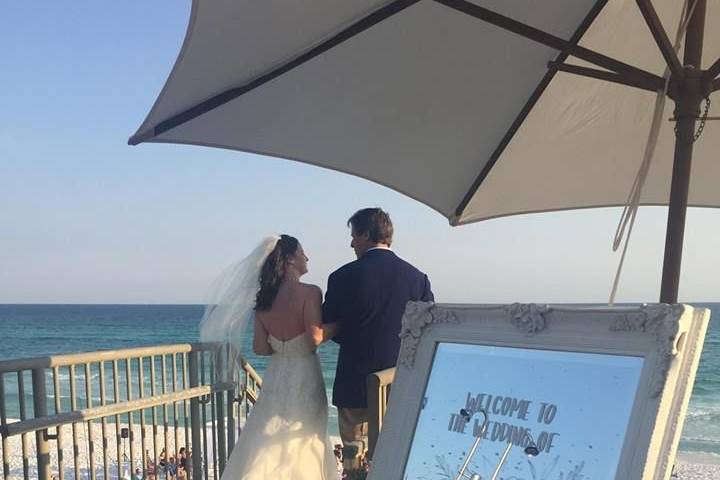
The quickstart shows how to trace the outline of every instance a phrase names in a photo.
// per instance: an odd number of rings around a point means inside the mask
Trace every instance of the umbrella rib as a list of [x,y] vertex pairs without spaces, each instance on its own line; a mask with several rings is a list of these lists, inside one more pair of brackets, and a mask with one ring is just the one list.
[[652,92],[656,92],[663,88],[663,81],[649,82],[645,77],[632,77],[611,72],[570,64],[551,61],[547,64],[549,68],[576,75],[598,79],[620,84],[633,87]]
[[163,121],[146,131],[132,137],[129,141],[129,145],[135,145],[154,137],[185,123],[229,102],[261,86],[298,67],[370,28],[384,20],[402,11],[421,0],[395,0],[389,4],[369,14],[330,38],[292,60],[256,78],[244,85],[227,90],[191,107],[186,110]]
[[[553,69],[549,69],[528,100],[482,169],[456,209],[454,218],[450,220],[452,225],[461,224],[460,219],[465,209],[497,161],[543,93],[554,77],[557,71]],[[590,10],[569,41],[574,44],[578,43],[587,30],[605,6],[608,0],[598,0]],[[568,52],[562,50],[555,60],[558,64],[564,62],[568,56]]]
[[718,58],[710,68],[706,71],[705,75],[706,75],[708,79],[714,79],[720,75],[720,58]]
[[651,81],[661,79],[661,77],[618,60],[578,45],[539,29],[530,26],[464,0],[433,0],[448,7],[469,15],[501,28],[557,50],[567,53],[605,69],[620,73],[642,76]]
[[649,0],[636,0],[636,2],[645,20],[645,21],[673,75],[681,78],[683,74],[683,67],[663,26],[658,16],[656,11]]

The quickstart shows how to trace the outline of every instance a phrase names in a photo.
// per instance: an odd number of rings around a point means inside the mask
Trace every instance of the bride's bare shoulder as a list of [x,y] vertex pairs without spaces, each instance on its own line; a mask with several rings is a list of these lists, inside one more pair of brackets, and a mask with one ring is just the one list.
[[311,284],[300,283],[301,290],[304,296],[308,298],[315,298],[319,296],[321,300],[323,295],[322,290],[319,286]]

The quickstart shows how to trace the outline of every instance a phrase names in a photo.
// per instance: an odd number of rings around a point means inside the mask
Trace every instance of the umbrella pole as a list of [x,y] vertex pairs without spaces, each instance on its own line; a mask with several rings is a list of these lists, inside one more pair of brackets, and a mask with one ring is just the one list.
[[[700,103],[705,96],[702,79],[701,63],[706,7],[706,0],[697,0],[694,11],[686,32],[684,59],[684,79],[679,79],[673,86],[671,78],[671,95],[675,101],[676,133],[676,140],[668,215],[660,300],[663,303],[677,303],[688,196],[696,121],[700,114]],[[692,8],[694,2],[690,0],[688,8]]]

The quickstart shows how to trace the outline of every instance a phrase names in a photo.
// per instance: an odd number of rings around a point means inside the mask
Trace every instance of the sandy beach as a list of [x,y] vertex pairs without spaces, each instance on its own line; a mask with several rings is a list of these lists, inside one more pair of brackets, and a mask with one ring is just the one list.
[[[123,461],[121,467],[122,476],[118,475],[118,443],[114,423],[108,423],[106,430],[106,443],[108,450],[108,462],[109,478],[114,479],[125,477],[125,471],[130,472],[130,444],[128,440],[120,443],[120,457]],[[22,440],[21,436],[13,436],[8,441],[10,479],[23,479]],[[78,439],[78,458],[80,478],[89,478],[88,428],[87,424],[76,424]],[[75,478],[72,439],[72,426],[66,425],[61,428],[61,442],[63,454],[63,468],[66,478]],[[92,423],[92,433],[96,478],[105,479],[102,448],[103,442],[101,423]],[[141,427],[134,424],[132,465],[136,468],[142,468],[142,458]],[[175,430],[171,425],[168,429],[167,450],[170,456],[175,455],[178,449],[186,445],[184,428],[178,428],[178,446],[175,445]],[[30,478],[37,478],[35,457],[36,453],[34,434],[27,434],[26,439]],[[57,441],[50,440],[51,472],[57,477],[59,470]],[[155,434],[158,454],[165,446],[165,431],[163,426],[158,426]],[[151,426],[146,426],[146,448],[149,452],[150,457],[154,458],[153,441],[153,430]],[[212,441],[211,428],[207,428],[208,442]],[[126,428],[128,424],[120,424],[120,428]],[[208,464],[212,469],[212,459]],[[0,467],[0,477],[4,473]],[[49,433],[54,434],[54,428]]]
[[[720,456],[681,453],[678,457],[677,468],[678,478],[682,480],[715,480],[720,478]],[[120,470],[122,474],[118,476],[116,430],[114,424],[107,424],[108,467],[110,479],[124,478],[130,470],[130,461],[123,462]],[[9,480],[23,479],[23,460],[20,435],[8,439]],[[74,468],[71,426],[67,425],[61,429],[63,452],[63,468],[66,478],[75,478]],[[76,425],[79,440],[78,451],[80,478],[89,478],[89,465],[87,425]],[[93,424],[93,435],[96,478],[104,479],[103,457],[101,447],[103,443],[101,424]],[[139,425],[134,425],[134,439],[133,443],[134,455],[132,464],[136,468],[141,468],[142,464],[141,430]],[[35,444],[34,435],[30,434],[26,437],[28,448],[28,462],[30,478],[37,478],[35,455]],[[179,443],[176,449],[174,428],[169,427],[167,449],[170,455],[174,455],[178,448],[185,446],[185,438],[184,429],[178,428]],[[57,477],[59,472],[57,443],[51,440],[51,472]],[[158,453],[165,447],[165,434],[163,426],[158,426],[156,435]],[[209,445],[208,460],[209,472],[212,477],[212,431],[208,427],[207,432]],[[152,428],[146,427],[146,447],[153,457]],[[125,445],[120,444],[120,459],[124,458],[123,451],[130,458],[130,442],[126,441]],[[332,444],[339,443],[339,438],[331,437]],[[5,475],[0,464],[0,477]],[[126,428],[127,424],[121,424],[119,428]]]
[[[127,461],[123,460],[120,470],[118,470],[116,429],[114,423],[108,423],[106,430],[106,439],[108,451],[108,461],[109,479],[129,478],[128,472],[131,472],[130,453],[130,442],[120,443],[120,458],[124,459],[127,454]],[[9,480],[23,480],[22,436],[15,436],[8,439]],[[90,478],[87,424],[77,424],[78,448],[79,478],[83,479]],[[72,438],[72,426],[66,425],[61,428],[61,436],[63,455],[63,467],[65,478],[75,479]],[[92,423],[96,479],[105,479],[102,448],[103,442],[101,424]],[[34,434],[27,434],[26,439],[29,473],[30,478],[37,478],[37,470],[35,440]],[[133,455],[132,468],[142,468],[141,426],[134,424]],[[175,455],[179,448],[186,446],[184,428],[178,428],[178,444],[176,449],[174,429],[171,425],[168,429],[167,450],[171,456]],[[59,471],[57,442],[50,440],[51,472],[57,479]],[[213,471],[213,460],[212,429],[207,427],[208,453],[208,469],[211,479]],[[165,431],[163,426],[158,426],[156,436],[158,454],[165,446]],[[154,457],[152,440],[153,436],[152,426],[146,426],[146,447],[149,451],[150,459]],[[341,442],[338,437],[330,437],[333,445]],[[0,479],[5,474],[0,464]],[[128,428],[127,424],[120,423],[120,428]],[[8,418],[9,424],[17,420]],[[54,434],[54,428],[49,433]]]
[[677,460],[677,468],[678,478],[685,480],[699,480],[720,479],[720,456],[696,454],[680,453]]

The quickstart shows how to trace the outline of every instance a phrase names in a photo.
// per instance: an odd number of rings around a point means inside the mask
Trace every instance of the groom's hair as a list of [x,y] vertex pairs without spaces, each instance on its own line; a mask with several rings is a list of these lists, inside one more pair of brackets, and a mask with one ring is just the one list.
[[379,208],[365,208],[358,211],[350,217],[347,223],[358,235],[368,234],[369,240],[375,243],[383,243],[391,246],[394,231],[392,222],[388,213]]

